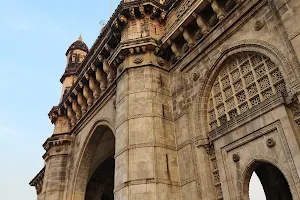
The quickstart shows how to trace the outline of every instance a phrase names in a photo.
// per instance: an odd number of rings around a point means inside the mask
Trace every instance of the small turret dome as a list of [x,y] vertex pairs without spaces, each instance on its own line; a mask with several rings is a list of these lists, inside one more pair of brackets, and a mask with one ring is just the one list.
[[70,46],[66,52],[66,57],[70,51],[78,49],[83,51],[87,53],[89,52],[88,46],[82,41],[82,36],[80,35],[77,41],[73,42]]

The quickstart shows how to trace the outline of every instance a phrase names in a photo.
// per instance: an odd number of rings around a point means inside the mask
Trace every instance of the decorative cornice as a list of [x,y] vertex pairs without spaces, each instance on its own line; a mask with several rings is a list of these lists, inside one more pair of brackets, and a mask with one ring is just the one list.
[[45,167],[31,180],[33,181],[30,181],[29,185],[31,186],[35,186],[37,194],[41,194],[40,193],[42,190],[43,183],[45,172]]
[[70,145],[73,140],[73,137],[67,133],[64,134],[54,135],[46,140],[46,141],[43,145],[43,146],[46,151],[50,150],[50,148],[57,146]]
[[235,117],[235,118],[221,126],[217,128],[209,133],[209,142],[213,142],[214,141],[233,130],[250,121],[275,108],[281,105],[285,102],[284,98],[280,92],[272,97],[262,102],[256,106],[242,114]]

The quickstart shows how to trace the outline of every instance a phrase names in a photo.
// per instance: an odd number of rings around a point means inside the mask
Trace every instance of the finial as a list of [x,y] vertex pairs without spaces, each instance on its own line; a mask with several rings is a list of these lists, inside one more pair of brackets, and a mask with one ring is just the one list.
[[78,39],[80,41],[82,41],[82,36],[81,33]]

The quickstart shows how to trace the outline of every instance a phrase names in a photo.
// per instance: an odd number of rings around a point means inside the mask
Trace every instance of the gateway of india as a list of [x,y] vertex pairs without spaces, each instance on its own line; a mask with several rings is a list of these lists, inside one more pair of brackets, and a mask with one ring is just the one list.
[[62,92],[60,103],[52,108],[48,115],[54,126],[53,134],[44,143],[44,167],[29,184],[35,187],[38,200],[249,200],[249,184],[252,173],[256,173],[262,184],[267,200],[300,200],[300,10],[300,0],[122,0],[90,49],[83,41],[81,37],[66,50],[67,61],[65,71],[60,80],[62,84]]

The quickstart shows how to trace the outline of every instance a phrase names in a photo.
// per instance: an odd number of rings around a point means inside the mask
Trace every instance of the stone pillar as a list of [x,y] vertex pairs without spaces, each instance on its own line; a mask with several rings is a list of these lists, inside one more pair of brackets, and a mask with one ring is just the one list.
[[[154,66],[142,66],[137,68],[127,68],[126,72],[119,78],[117,89],[116,112],[116,149],[115,160],[116,164],[115,169],[115,199],[175,199],[180,199],[180,193],[177,156],[172,115],[171,100],[169,86],[169,76],[167,72]],[[152,55],[148,55],[150,60]]]
[[43,145],[46,151],[43,157],[45,161],[45,168],[43,184],[42,199],[53,200],[61,200],[65,199],[65,192],[67,188],[67,179],[68,169],[67,167],[69,158],[68,158],[70,151],[70,145],[72,141],[72,137],[68,134],[62,134],[60,135],[54,135],[48,139]]

